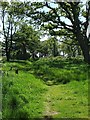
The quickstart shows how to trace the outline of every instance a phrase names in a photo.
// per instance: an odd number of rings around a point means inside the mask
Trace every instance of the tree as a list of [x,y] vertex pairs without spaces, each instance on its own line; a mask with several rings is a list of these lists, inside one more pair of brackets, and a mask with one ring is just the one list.
[[[53,35],[59,35],[59,36],[63,34],[60,32],[63,30],[67,31],[62,35],[70,35],[69,36],[73,34],[76,38],[76,41],[78,41],[78,43],[82,51],[84,58],[87,63],[90,63],[90,51],[89,40],[86,34],[87,33],[88,23],[90,7],[90,1],[86,10],[82,9],[83,4],[79,2],[58,2],[52,3],[58,6],[56,7],[52,7],[50,3],[46,2],[42,3],[38,3],[33,5],[32,3],[32,8],[34,8],[35,12],[34,10],[32,18],[35,20],[40,22],[41,19],[41,25],[45,27],[46,27],[46,23],[47,25],[47,29],[48,29],[50,34]],[[43,11],[38,8],[42,8],[43,10],[43,7],[47,7],[49,9],[48,12]],[[82,21],[81,17],[84,17],[85,19],[85,21]],[[69,25],[65,20],[65,19],[69,20]],[[30,12],[26,15],[31,16],[31,13]],[[36,8],[35,6],[36,4]]]
[[[7,3],[9,2],[4,2],[0,1],[1,12],[2,16],[3,31],[4,41],[4,45],[3,49],[5,46],[5,52],[7,60],[8,61],[9,61],[11,56],[10,54],[12,50],[13,39],[13,35],[16,31],[18,29],[19,25],[21,22],[22,21],[23,21],[24,16],[23,12],[24,14],[24,8],[25,8],[23,3],[21,2],[11,2],[11,4]],[[18,10],[20,11],[17,11]]]
[[[26,59],[31,56],[30,55],[31,53],[32,58],[35,59],[37,53],[39,48],[40,41],[39,32],[35,31],[32,26],[29,25],[25,23],[23,23],[14,35],[13,38],[14,38],[15,46],[13,50],[14,50],[14,53],[16,48],[17,54],[15,55],[19,57],[19,59]],[[19,53],[19,56],[18,55]],[[30,56],[27,56],[28,55]]]
[[48,42],[49,48],[49,50],[52,56],[55,57],[59,55],[58,48],[58,40],[54,37],[50,37],[47,42]]
[[5,27],[5,15],[8,13],[6,12],[9,6],[8,2],[1,2],[2,12],[2,18],[3,28],[3,32],[5,40],[5,44],[6,42],[5,47],[5,48],[7,59],[8,62],[9,60],[10,52],[10,48],[12,43],[12,39],[10,42],[9,39],[9,35],[10,29],[12,34],[12,26],[11,28],[12,24],[11,19],[9,19],[13,16],[9,15],[8,18],[8,22],[6,28]]
[[39,52],[41,57],[44,57],[51,56],[55,57],[59,55],[58,48],[59,44],[58,46],[58,41],[53,37],[48,38],[47,40],[39,42],[41,43],[40,46]]
[[[67,56],[68,58],[75,57],[82,56],[82,53],[80,47],[77,43],[78,42],[74,43],[76,42],[72,43],[72,40],[69,39],[67,40],[62,41],[62,43],[60,43],[60,47],[61,55],[63,52],[63,56]],[[65,43],[65,41],[66,41],[66,42]]]

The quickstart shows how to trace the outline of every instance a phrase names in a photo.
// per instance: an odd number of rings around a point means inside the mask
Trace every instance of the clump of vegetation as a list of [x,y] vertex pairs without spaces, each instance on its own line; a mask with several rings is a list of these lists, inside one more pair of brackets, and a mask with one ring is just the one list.
[[72,59],[72,62],[70,59],[70,61],[67,59],[59,57],[54,57],[56,58],[50,57],[52,58],[48,58],[44,59],[45,58],[40,59],[37,61],[33,63],[33,67],[35,75],[42,79],[47,83],[49,82],[47,81],[52,81],[53,85],[54,84],[62,83],[65,84],[69,82],[74,80],[79,81],[86,80],[87,78],[87,74],[88,76],[87,71],[88,73],[87,65],[81,60],[83,59],[78,60],[78,58],[76,63],[75,60],[77,59]]

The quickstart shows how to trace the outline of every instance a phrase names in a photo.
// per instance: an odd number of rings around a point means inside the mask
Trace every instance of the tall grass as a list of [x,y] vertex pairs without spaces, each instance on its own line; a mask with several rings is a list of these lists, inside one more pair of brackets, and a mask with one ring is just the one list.
[[47,81],[52,81],[53,85],[54,84],[62,83],[65,84],[69,82],[74,80],[79,81],[86,80],[88,76],[88,73],[87,64],[79,60],[75,59],[73,60],[72,58],[72,61],[66,60],[68,59],[64,59],[57,57],[55,58],[49,58],[45,59],[43,58],[33,63],[33,67],[35,75],[36,75],[40,78],[41,78],[47,83],[49,82]]
[[[46,104],[49,105],[51,110],[51,112],[55,111],[59,114],[53,116],[54,118],[73,117],[86,117],[88,112],[87,110],[88,104],[88,90],[87,88],[88,84],[87,78],[88,80],[88,72],[87,65],[81,60],[80,59],[78,63],[74,60],[70,61],[66,59],[59,58],[55,57],[57,58],[51,58],[43,59],[45,58],[32,62],[32,63],[28,61],[19,61],[5,62],[2,69],[3,71],[2,75],[3,87],[2,91],[3,93],[3,119],[10,120],[10,119],[21,120],[29,120],[37,118],[42,118],[44,117],[43,113],[45,112],[45,105],[44,107],[45,102],[49,102]],[[15,73],[16,67],[19,71],[18,75]],[[47,99],[48,95],[51,98]],[[9,69],[12,67],[12,70]]]
[[[3,91],[2,89],[3,95],[3,119],[7,119],[7,120],[11,119],[20,120],[30,120],[30,118],[40,117],[42,116],[43,108],[43,99],[42,95],[45,94],[45,93],[47,89],[43,82],[39,79],[37,79],[31,74],[27,71],[27,72],[19,70],[19,74],[15,74],[15,72],[13,69],[12,71],[8,71],[8,75],[6,74],[4,74],[2,78],[3,82]],[[3,67],[4,71],[6,66],[6,70],[8,70],[10,66],[10,63],[6,63],[4,69]],[[17,65],[17,67],[21,67],[16,64],[18,63],[11,63],[11,66]]]

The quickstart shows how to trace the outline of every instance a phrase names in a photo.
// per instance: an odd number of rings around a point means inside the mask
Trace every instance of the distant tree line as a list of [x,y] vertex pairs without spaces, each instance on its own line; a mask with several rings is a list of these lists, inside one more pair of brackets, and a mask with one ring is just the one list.
[[[46,2],[19,2],[21,1],[15,2],[11,2],[11,4],[7,3],[9,2],[4,2],[0,1],[0,10],[2,17],[2,29],[3,29],[1,33],[3,36],[2,48],[2,52],[3,56],[6,56],[8,62],[11,59],[21,59],[25,60],[30,58],[35,59],[39,58],[40,57],[47,57],[52,56],[54,57],[62,55],[62,56],[71,57],[83,56],[85,61],[90,64],[90,41],[88,36],[87,35],[87,31],[89,23],[90,5],[90,1],[85,5],[86,9],[84,8],[83,7],[83,3],[79,2],[56,2],[52,3]],[[44,41],[40,41],[41,37],[45,35],[46,34],[50,37]],[[48,8],[47,12],[44,8]],[[65,22],[68,20],[70,22]],[[84,21],[81,19],[85,19]],[[55,6],[55,7],[52,6],[56,5]]]

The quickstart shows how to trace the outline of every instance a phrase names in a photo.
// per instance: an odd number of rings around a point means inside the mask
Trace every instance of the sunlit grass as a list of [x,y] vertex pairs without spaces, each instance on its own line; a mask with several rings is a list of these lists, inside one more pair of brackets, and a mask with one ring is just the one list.
[[[1,69],[5,72],[2,73],[3,87],[3,119],[7,118],[7,120],[12,119],[18,119],[31,120],[31,118],[42,118],[46,116],[50,116],[56,119],[61,118],[87,118],[88,116],[88,83],[87,66],[84,64],[73,64],[65,63],[65,66],[62,60],[62,63],[64,68],[61,68],[56,65],[57,60],[55,64],[50,66],[47,60],[43,60],[37,64],[36,63],[32,63],[28,61],[21,61],[7,62],[3,64],[3,68]],[[15,72],[16,68],[19,70],[17,75]],[[9,69],[12,67],[12,70]]]
[[3,118],[8,118],[6,119],[12,118],[19,119],[23,118],[27,120],[28,119],[32,118],[33,117],[40,117],[42,116],[42,112],[44,108],[43,107],[43,94],[45,94],[46,90],[46,85],[44,85],[44,84],[40,79],[36,79],[33,75],[29,73],[24,71],[24,72],[19,70],[19,74],[15,74],[15,71],[13,70],[8,72],[8,76],[6,75],[3,76]]
[[50,96],[49,100],[50,104],[49,102],[51,109],[50,107],[51,111],[51,115],[52,114],[52,110],[53,111],[58,113],[55,115],[53,113],[53,118],[87,118],[88,116],[88,81],[83,82],[81,81],[82,82],[73,81],[73,82],[63,85],[56,85],[49,87],[49,93],[48,93]]

